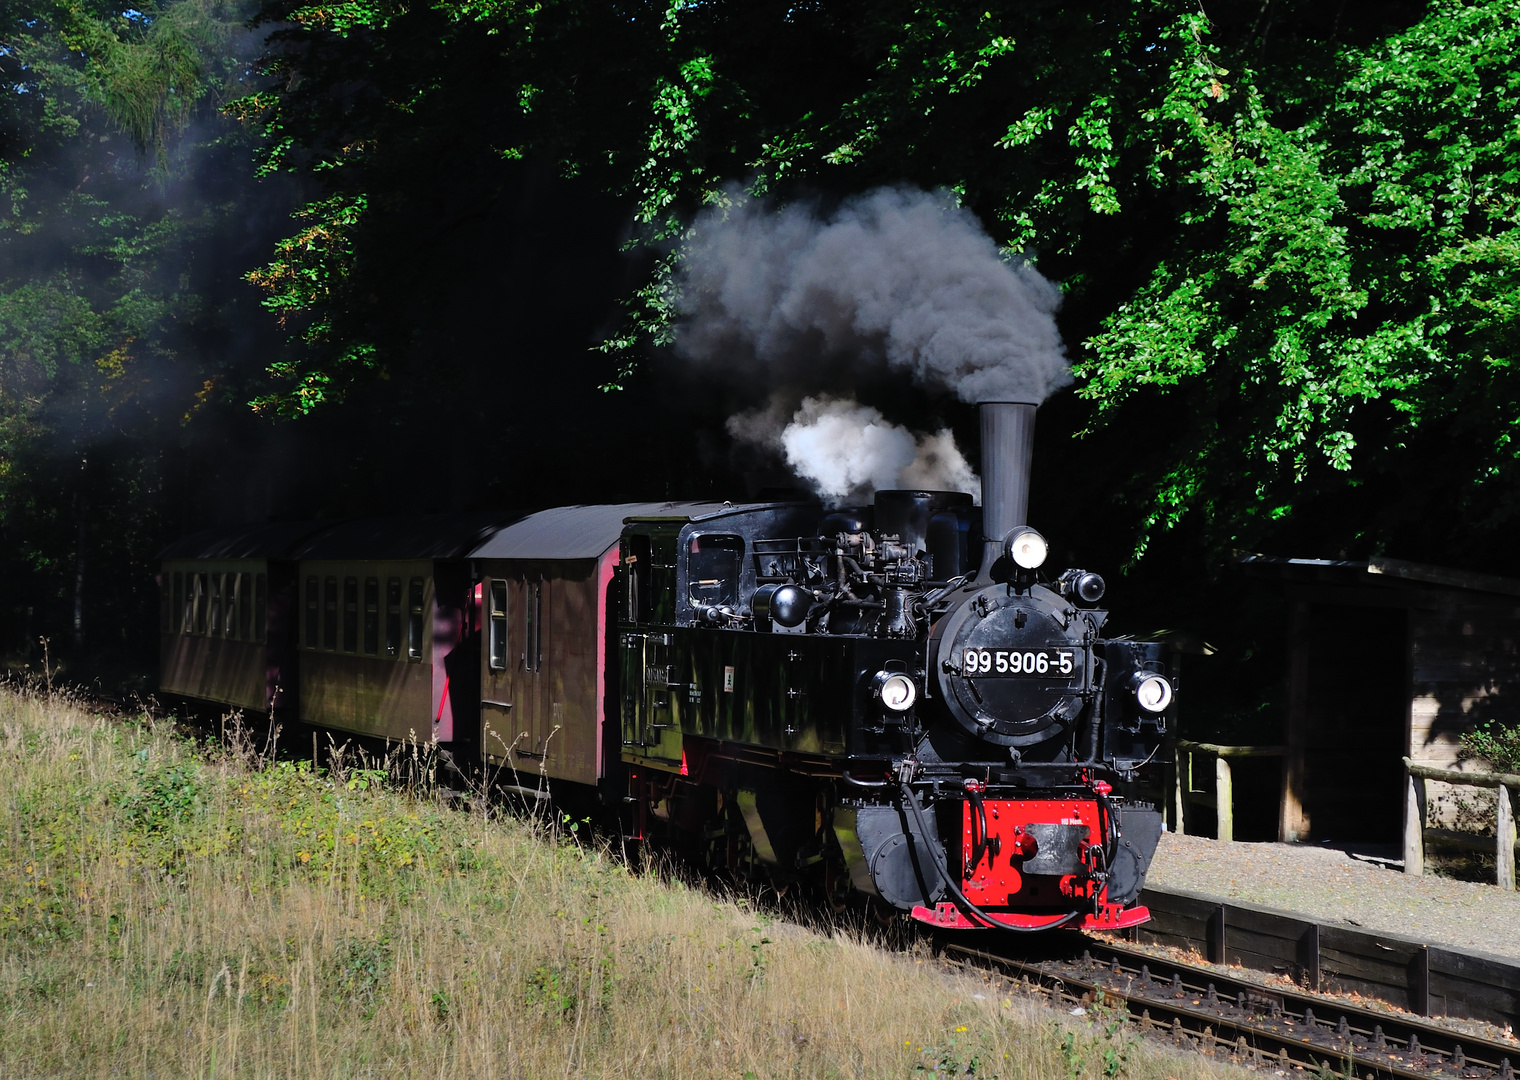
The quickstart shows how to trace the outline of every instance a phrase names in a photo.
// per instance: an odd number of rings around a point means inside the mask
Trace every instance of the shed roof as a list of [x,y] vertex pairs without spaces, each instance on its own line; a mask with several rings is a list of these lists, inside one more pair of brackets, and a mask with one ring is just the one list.
[[525,559],[596,559],[617,542],[628,519],[674,519],[684,521],[726,512],[734,508],[724,503],[667,501],[559,507],[535,513],[495,533],[470,552],[471,557]]
[[321,559],[365,560],[390,559],[444,559],[465,557],[476,547],[518,518],[516,514],[471,514],[355,519],[338,523],[294,546],[289,557],[306,560]]
[[285,557],[291,547],[315,533],[330,527],[333,523],[330,519],[272,523],[247,523],[204,530],[173,542],[159,553],[159,559],[244,559]]
[[1235,560],[1248,574],[1290,580],[1353,585],[1380,585],[1394,588],[1404,585],[1433,586],[1502,595],[1520,596],[1520,580],[1415,562],[1379,557],[1366,560],[1332,560],[1277,557],[1244,553]]

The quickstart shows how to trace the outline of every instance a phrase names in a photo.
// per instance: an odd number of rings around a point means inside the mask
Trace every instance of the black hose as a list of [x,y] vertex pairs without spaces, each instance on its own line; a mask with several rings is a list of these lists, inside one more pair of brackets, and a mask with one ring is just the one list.
[[[971,903],[953,880],[947,869],[929,851],[930,861],[954,898],[963,909],[991,926],[1017,933],[1034,933],[1061,928],[1083,915],[1081,908],[1077,909],[1055,922],[1037,927],[1024,927],[1002,922]],[[912,811],[927,846],[929,831],[921,809],[910,785],[904,780],[900,786],[905,799]]]
[[1094,791],[1095,799],[1100,809],[1100,813],[1106,820],[1106,828],[1100,819],[1100,835],[1107,835],[1108,843],[1103,849],[1105,864],[1104,868],[1105,874],[1111,867],[1118,848],[1119,830],[1111,802],[1104,794]]
[[882,788],[891,786],[891,781],[868,781],[858,779],[852,776],[848,770],[842,770],[842,778],[845,782],[854,786],[865,788]]
[[972,854],[967,866],[967,876],[978,865],[988,849],[988,826],[984,803],[976,792],[968,790],[967,797],[976,812],[976,820],[979,832],[974,831],[972,841]]

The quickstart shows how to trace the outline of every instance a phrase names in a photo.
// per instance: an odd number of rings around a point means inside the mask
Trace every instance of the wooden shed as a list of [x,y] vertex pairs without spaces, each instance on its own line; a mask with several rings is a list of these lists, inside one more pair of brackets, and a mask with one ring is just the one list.
[[1240,563],[1247,576],[1279,582],[1288,603],[1285,742],[1279,840],[1399,843],[1405,832],[1407,779],[1404,758],[1435,768],[1472,769],[1458,758],[1459,736],[1486,720],[1520,724],[1520,580],[1384,558],[1350,561],[1245,556]]

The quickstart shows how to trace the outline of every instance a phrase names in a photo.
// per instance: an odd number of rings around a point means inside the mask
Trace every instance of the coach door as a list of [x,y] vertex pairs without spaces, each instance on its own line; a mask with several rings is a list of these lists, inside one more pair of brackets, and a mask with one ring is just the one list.
[[532,785],[543,771],[552,733],[551,707],[545,670],[546,616],[550,583],[538,571],[511,571],[502,576],[488,576],[484,583],[486,672],[482,682],[481,717],[484,752],[518,772],[522,781]]

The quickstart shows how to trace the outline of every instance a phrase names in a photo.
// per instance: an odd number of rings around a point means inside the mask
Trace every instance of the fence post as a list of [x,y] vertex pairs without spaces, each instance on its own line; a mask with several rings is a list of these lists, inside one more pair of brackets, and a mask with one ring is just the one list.
[[1191,787],[1191,755],[1189,751],[1179,748],[1175,752],[1175,804],[1174,808],[1176,832],[1179,835],[1186,835],[1187,816],[1187,800],[1188,792]]
[[1500,888],[1512,890],[1516,888],[1516,866],[1515,855],[1516,829],[1510,792],[1504,784],[1497,786],[1497,883]]
[[1403,849],[1404,873],[1417,876],[1423,876],[1424,780],[1406,768],[1406,794],[1404,812]]
[[1227,758],[1219,754],[1215,759],[1216,789],[1217,839],[1224,841],[1233,841],[1233,794],[1231,768]]

